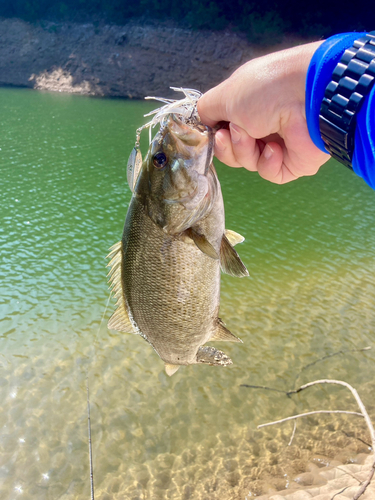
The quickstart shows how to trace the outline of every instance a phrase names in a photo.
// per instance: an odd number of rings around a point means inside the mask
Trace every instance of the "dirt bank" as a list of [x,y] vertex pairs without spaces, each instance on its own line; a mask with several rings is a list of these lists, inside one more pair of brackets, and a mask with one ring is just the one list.
[[30,24],[18,19],[0,19],[0,85],[13,85],[53,91],[72,92],[82,94],[119,97],[142,98],[146,95],[160,94],[168,97],[170,86],[182,86],[195,88],[204,91],[223,80],[244,62],[263,53],[297,44],[298,40],[289,39],[277,46],[266,49],[250,45],[244,36],[229,32],[196,32],[169,25],[143,25],[131,22],[125,26],[44,22],[46,23]]

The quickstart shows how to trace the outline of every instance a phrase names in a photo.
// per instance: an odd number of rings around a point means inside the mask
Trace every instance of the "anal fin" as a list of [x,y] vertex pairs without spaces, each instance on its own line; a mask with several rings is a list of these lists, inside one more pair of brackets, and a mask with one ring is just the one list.
[[245,265],[244,265],[235,249],[233,248],[228,239],[224,234],[222,238],[220,250],[220,260],[221,268],[223,272],[232,276],[239,277],[244,277],[249,276],[249,273]]
[[180,365],[176,365],[167,363],[165,363],[165,369],[166,373],[168,376],[172,376],[173,374],[177,372],[177,371],[180,367]]
[[214,333],[210,340],[215,341],[215,340],[220,341],[227,341],[243,343],[243,341],[230,332],[225,326],[221,319],[219,317],[218,320],[217,328]]

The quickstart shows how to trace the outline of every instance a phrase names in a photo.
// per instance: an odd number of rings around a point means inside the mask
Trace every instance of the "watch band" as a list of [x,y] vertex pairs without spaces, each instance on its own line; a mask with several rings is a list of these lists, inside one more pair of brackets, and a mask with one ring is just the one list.
[[352,161],[356,123],[356,116],[365,99],[375,82],[375,30],[353,42],[353,46],[346,50],[333,72],[331,81],[326,88],[320,110],[319,121],[320,132],[326,148],[332,156],[352,170]]

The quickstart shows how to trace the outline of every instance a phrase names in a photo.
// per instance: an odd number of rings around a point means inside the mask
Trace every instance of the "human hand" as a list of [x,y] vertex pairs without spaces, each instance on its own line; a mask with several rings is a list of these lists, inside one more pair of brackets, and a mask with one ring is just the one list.
[[283,184],[302,176],[313,175],[330,157],[315,146],[309,135],[305,113],[305,83],[307,71],[311,58],[321,42],[315,42],[274,53],[249,61],[234,72],[232,76],[202,96],[198,102],[198,112],[203,123],[212,127],[220,121],[229,122],[229,130],[221,129],[216,132],[215,154],[219,160],[233,167],[244,167],[251,171],[258,171],[263,178],[278,184]]

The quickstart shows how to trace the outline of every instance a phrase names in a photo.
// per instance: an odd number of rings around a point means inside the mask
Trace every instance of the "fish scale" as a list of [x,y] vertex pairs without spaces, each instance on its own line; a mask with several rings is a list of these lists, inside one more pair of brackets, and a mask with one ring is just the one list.
[[[168,251],[165,250],[166,236],[162,229],[152,222],[145,212],[140,202],[136,199],[128,213],[123,236],[123,273],[124,291],[128,304],[138,328],[151,344],[162,359],[171,364],[191,364],[195,357],[198,347],[208,341],[215,331],[219,306],[220,276],[220,266],[219,262],[205,255],[193,244],[185,242],[176,237],[168,237]],[[181,283],[187,292],[185,297],[181,297]],[[162,286],[163,294],[159,293]]]

